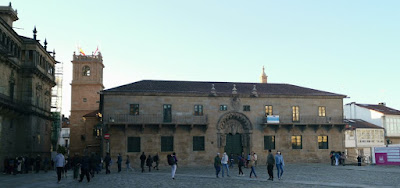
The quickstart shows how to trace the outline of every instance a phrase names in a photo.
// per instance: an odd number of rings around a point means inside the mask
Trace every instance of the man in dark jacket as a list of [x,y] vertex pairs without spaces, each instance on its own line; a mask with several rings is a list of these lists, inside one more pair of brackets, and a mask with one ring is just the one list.
[[90,159],[88,155],[89,154],[84,154],[86,155],[82,158],[81,163],[81,173],[79,182],[82,182],[83,179],[86,174],[87,180],[89,183],[90,181],[90,176],[89,171],[90,165],[89,167],[90,163]]
[[105,156],[104,160],[106,167],[106,174],[110,174],[109,166],[111,161],[111,158],[109,153],[107,153],[106,158]]
[[152,159],[151,155],[148,155],[146,162],[146,164],[148,167],[149,168],[149,172],[151,172],[152,162],[153,164],[153,157]]
[[159,170],[158,166],[159,164],[159,157],[157,152],[156,154],[153,158],[153,160],[156,164],[154,167],[154,169]]
[[220,166],[221,168],[221,162],[220,153],[217,153],[217,155],[214,159],[214,166],[216,170],[216,177],[219,178],[219,173],[221,169]]
[[90,159],[90,173],[93,179],[94,175],[94,172],[95,174],[97,164],[96,162],[96,158],[94,153],[92,153]]
[[81,161],[80,163],[80,158],[78,153],[75,153],[71,163],[73,170],[73,179],[77,179],[79,174],[79,169],[80,165]]
[[118,168],[118,172],[121,172],[122,158],[121,154],[119,152],[117,160]]
[[38,173],[40,170],[40,165],[42,160],[40,156],[41,155],[37,155],[35,162],[36,173]]
[[143,151],[142,154],[140,157],[141,162],[142,174],[144,171],[144,166],[146,159],[146,157]]
[[268,152],[269,153],[267,157],[267,166],[269,177],[268,181],[269,180],[273,181],[273,168],[275,163],[275,159],[270,149]]

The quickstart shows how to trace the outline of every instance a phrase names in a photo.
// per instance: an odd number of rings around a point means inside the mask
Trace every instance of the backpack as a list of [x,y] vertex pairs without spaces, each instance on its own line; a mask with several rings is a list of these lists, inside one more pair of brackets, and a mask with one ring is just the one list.
[[174,165],[175,164],[175,160],[174,159],[171,155],[167,155],[167,160],[169,165]]

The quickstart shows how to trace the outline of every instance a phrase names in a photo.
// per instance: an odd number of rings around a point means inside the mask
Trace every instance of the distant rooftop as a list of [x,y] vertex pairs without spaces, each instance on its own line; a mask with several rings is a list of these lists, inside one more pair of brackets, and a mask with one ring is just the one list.
[[105,93],[117,92],[148,93],[159,93],[178,94],[176,93],[185,94],[210,94],[213,86],[214,86],[216,95],[231,95],[235,86],[237,94],[247,95],[251,95],[255,88],[258,95],[277,95],[300,96],[326,96],[339,97],[343,98],[347,96],[303,87],[288,84],[264,83],[253,83],[231,82],[217,82],[177,81],[148,80],[147,80],[140,81],[128,84],[105,90]]
[[400,115],[400,111],[386,106],[384,103],[378,104],[363,104],[353,103],[356,105],[362,107],[379,112],[384,113],[382,114],[393,115]]
[[370,123],[360,119],[344,119],[344,123],[348,124],[346,125],[352,125],[350,126],[346,126],[347,129],[353,128],[351,129],[358,128],[366,128],[379,129],[383,129],[383,127],[378,126],[374,124]]

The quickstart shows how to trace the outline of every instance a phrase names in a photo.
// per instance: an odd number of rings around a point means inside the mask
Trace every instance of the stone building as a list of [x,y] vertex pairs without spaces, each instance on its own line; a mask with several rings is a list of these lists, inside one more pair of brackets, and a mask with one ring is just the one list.
[[70,151],[72,155],[77,152],[81,154],[85,151],[94,152],[100,152],[100,134],[97,133],[97,126],[99,122],[98,117],[100,98],[99,92],[104,89],[103,82],[103,72],[104,66],[101,53],[100,52],[96,55],[73,55],[72,65],[73,63],[73,79],[71,85],[71,104],[70,127]]
[[287,162],[327,162],[331,150],[344,151],[343,99],[344,95],[337,94],[286,84],[266,83],[266,75],[261,77],[264,83],[203,82],[181,81],[167,81],[145,80],[105,90],[101,92],[102,103],[101,108],[105,132],[110,134],[110,138],[104,145],[104,152],[109,151],[114,158],[120,153],[124,156],[129,154],[134,165],[138,163],[140,152],[152,155],[158,152],[161,157],[161,164],[166,164],[166,155],[175,151],[182,165],[210,165],[217,152],[221,153],[225,151],[229,154],[247,154],[253,150],[258,156],[259,164],[265,164],[268,149],[282,152]]
[[[54,67],[56,63],[55,56],[55,52],[48,52],[46,39],[43,47],[37,39],[37,32],[36,27],[33,31],[33,38],[24,37],[19,35],[14,31],[12,26],[14,21],[18,20],[17,12],[12,8],[10,2],[10,6],[0,6],[0,161],[3,161],[5,156],[14,157],[18,155],[46,155],[50,156],[51,148],[51,128],[52,124],[51,107],[51,88],[55,86]],[[4,163],[0,163],[1,170]]]

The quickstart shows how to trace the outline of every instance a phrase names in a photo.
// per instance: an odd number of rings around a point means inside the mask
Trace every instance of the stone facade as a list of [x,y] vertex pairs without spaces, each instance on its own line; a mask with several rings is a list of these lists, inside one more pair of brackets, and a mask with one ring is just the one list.
[[[161,157],[161,164],[166,164],[166,155],[173,151],[163,152],[161,140],[165,136],[173,136],[173,150],[177,154],[181,164],[188,165],[210,165],[217,152],[222,153],[230,147],[234,147],[235,152],[241,151],[247,155],[251,150],[258,154],[258,164],[265,164],[269,146],[265,146],[265,136],[274,136],[274,144],[273,153],[278,150],[282,152],[287,162],[328,162],[330,150],[344,151],[343,95],[332,94],[309,89],[295,86],[275,84],[191,82],[157,81],[141,81],[134,83],[102,91],[102,103],[103,123],[107,132],[111,135],[109,141],[105,141],[104,152],[109,151],[114,158],[120,153],[124,156],[130,154],[131,162],[138,163],[141,152],[152,155],[158,152]],[[140,137],[140,151],[128,152],[128,141],[129,137]],[[273,107],[272,113],[279,116],[279,122],[267,122],[265,107],[267,105]],[[194,140],[196,136],[204,137],[204,150],[194,151]],[[292,142],[292,136],[301,136],[301,149],[293,149]],[[318,136],[327,136],[327,149],[319,149]],[[165,104],[171,105],[171,121],[165,121]],[[293,121],[293,106],[297,106],[299,110],[299,117],[298,121]],[[130,109],[132,104],[138,105],[139,111],[136,115]],[[199,105],[203,106],[201,115],[194,110]],[[237,141],[238,145],[232,145],[235,135],[240,135]],[[324,107],[323,117],[319,116],[319,107]],[[207,93],[205,87],[209,88]],[[222,106],[226,106],[226,110]]]
[[83,154],[83,153],[86,148],[90,152],[100,152],[100,139],[93,135],[93,130],[99,122],[95,112],[98,112],[100,100],[98,92],[104,89],[103,82],[103,70],[104,66],[100,51],[99,54],[90,56],[80,55],[73,55],[73,79],[71,85],[71,104],[70,127],[70,152]]
[[[51,89],[55,84],[54,67],[56,63],[55,57],[46,50],[47,46],[47,42],[45,42],[43,47],[36,38],[37,31],[35,27],[33,34],[33,38],[29,38],[18,35],[12,28],[12,23],[18,19],[16,11],[12,8],[10,2],[10,6],[0,6],[0,162],[7,156],[14,157],[24,155],[36,156],[37,154],[50,156],[51,148],[51,131],[52,119],[50,110],[51,106]],[[2,169],[3,163],[1,163],[0,168]]]

